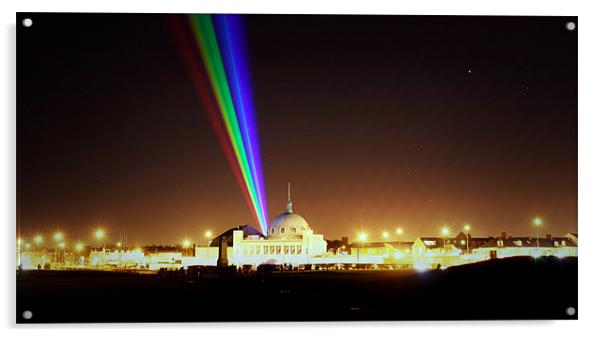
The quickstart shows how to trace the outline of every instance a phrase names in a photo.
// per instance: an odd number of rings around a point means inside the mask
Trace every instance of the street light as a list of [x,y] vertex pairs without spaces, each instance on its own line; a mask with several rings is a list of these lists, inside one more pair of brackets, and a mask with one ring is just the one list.
[[539,249],[539,229],[543,224],[543,220],[539,217],[535,217],[532,222],[536,227],[537,233],[537,246]]
[[34,243],[37,245],[38,245],[42,244],[44,239],[43,240],[43,236],[39,234],[36,234],[33,239]]
[[[213,234],[210,230],[208,230],[205,232],[205,236],[207,240],[208,238],[207,245],[209,247],[211,245]],[[207,250],[206,250],[207,252],[209,251]]]
[[79,242],[78,241],[75,245],[75,249],[77,252],[81,252],[82,251],[84,247],[83,243]]
[[471,229],[471,226],[469,224],[465,224],[464,227],[465,234],[466,238],[466,252],[469,253],[469,233]]
[[94,229],[93,235],[97,242],[102,246],[102,250],[104,251],[104,240],[106,237],[106,230],[100,227],[95,230]]
[[186,239],[185,238],[182,242],[182,246],[185,250],[184,254],[187,255],[188,253],[188,249],[191,245],[191,244],[190,240]]
[[64,234],[60,231],[58,231],[54,233],[53,237],[56,242],[59,242],[63,240],[64,238]]
[[402,235],[403,233],[403,229],[401,228],[397,228],[396,230],[396,234],[398,235]]
[[60,263],[64,264],[64,256],[65,242],[62,242],[62,241],[58,243],[57,246],[59,250],[58,253],[58,259],[60,262]]
[[385,240],[389,238],[389,233],[386,231],[384,231],[382,235]]
[[358,237],[359,241],[364,242],[367,238],[367,234],[362,232],[363,233],[360,233]]
[[443,248],[444,262],[447,267],[446,249],[446,245],[447,237],[449,234],[449,229],[446,227],[445,227],[441,230],[441,234],[442,234],[444,238],[443,241]]
[[55,262],[58,262],[59,258],[59,249],[63,239],[64,239],[64,234],[60,231],[58,231],[53,234],[53,238],[57,245],[55,248]]
[[94,231],[94,237],[98,240],[103,240],[105,238],[106,234],[105,230],[101,228],[99,228]]
[[[358,239],[361,243],[361,249],[365,248],[364,247],[364,242],[365,242],[367,238],[367,234],[363,232],[360,232],[358,236]],[[358,263],[359,265],[360,257],[360,248],[358,248],[357,253],[357,257]]]

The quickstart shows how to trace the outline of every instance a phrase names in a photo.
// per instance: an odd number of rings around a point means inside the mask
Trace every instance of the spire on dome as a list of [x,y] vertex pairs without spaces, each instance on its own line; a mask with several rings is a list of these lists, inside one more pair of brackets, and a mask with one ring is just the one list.
[[290,189],[290,181],[288,184],[288,196],[285,213],[293,213],[292,207],[292,203]]

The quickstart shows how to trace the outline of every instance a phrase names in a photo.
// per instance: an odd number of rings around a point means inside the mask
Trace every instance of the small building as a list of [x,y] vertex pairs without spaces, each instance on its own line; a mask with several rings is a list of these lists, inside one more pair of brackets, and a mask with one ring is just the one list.
[[531,256],[535,257],[542,256],[555,256],[560,257],[577,256],[577,246],[573,241],[566,237],[553,237],[549,235],[543,238],[523,237],[499,237],[491,240],[487,243],[475,249],[474,254],[486,256],[490,258],[500,258],[516,256]]

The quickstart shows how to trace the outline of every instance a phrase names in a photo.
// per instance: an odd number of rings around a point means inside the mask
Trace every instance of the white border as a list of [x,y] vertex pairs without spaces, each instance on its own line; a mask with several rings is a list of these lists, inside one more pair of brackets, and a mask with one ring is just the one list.
[[[132,333],[133,328],[149,336],[163,336],[168,333],[165,329],[176,329],[178,334],[201,334],[209,336],[240,334],[252,336],[312,336],[316,334],[365,335],[374,332],[385,336],[398,333],[427,335],[464,336],[483,333],[489,336],[524,335],[544,333],[549,336],[563,336],[598,331],[597,320],[600,310],[600,261],[597,254],[602,240],[601,223],[598,219],[601,200],[596,192],[601,191],[600,175],[602,168],[600,157],[602,152],[600,87],[602,54],[599,39],[601,35],[599,6],[593,1],[586,2],[549,0],[544,1],[508,0],[498,2],[471,0],[414,1],[410,2],[378,0],[362,1],[343,1],[309,0],[302,1],[250,0],[209,1],[193,0],[172,1],[162,0],[125,1],[121,0],[86,1],[69,0],[1,1],[2,33],[3,40],[0,53],[3,78],[0,82],[0,102],[3,106],[0,123],[0,156],[2,160],[0,179],[2,227],[3,231],[2,240],[1,288],[4,293],[0,298],[0,314],[3,329],[12,335],[33,335],[88,336]],[[530,322],[390,322],[290,323],[177,324],[79,325],[20,327],[14,326],[14,292],[15,182],[15,15],[16,11],[91,12],[161,12],[184,13],[204,12],[273,13],[406,14],[457,15],[542,15],[579,16],[578,32],[579,36],[579,232],[580,236],[579,307],[579,321]],[[102,331],[107,329],[115,329],[121,331]]]

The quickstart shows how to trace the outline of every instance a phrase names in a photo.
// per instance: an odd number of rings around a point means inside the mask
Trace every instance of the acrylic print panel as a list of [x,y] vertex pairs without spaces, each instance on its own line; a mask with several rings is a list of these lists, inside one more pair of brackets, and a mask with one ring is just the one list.
[[16,310],[18,323],[364,320],[561,319],[577,319],[577,17],[350,16],[324,15],[94,14],[17,13],[17,178]]

